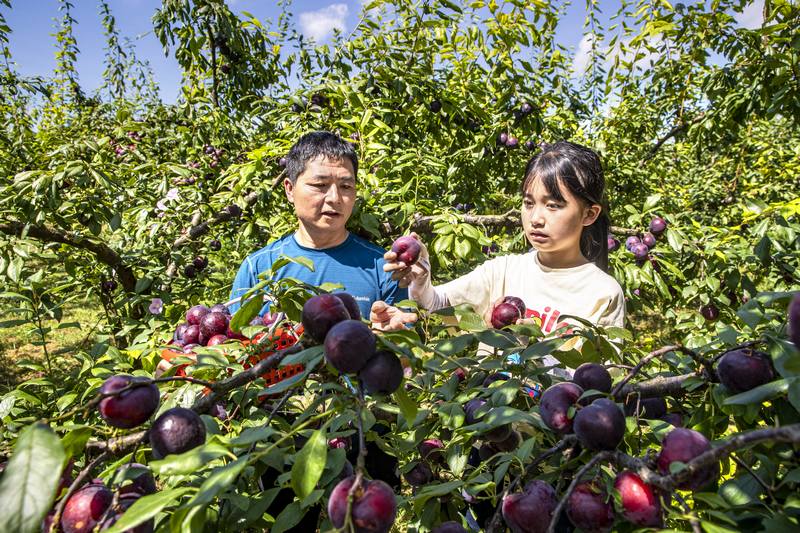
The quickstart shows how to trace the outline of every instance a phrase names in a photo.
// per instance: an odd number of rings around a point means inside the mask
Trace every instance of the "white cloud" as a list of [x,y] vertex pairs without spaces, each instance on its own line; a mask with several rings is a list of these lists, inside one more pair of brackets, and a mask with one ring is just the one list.
[[594,34],[589,33],[583,36],[577,47],[576,53],[573,59],[572,66],[573,71],[576,75],[580,75],[584,73],[588,65],[590,58],[592,43],[594,40]]
[[299,14],[299,23],[301,31],[305,36],[318,42],[321,42],[332,34],[334,29],[338,29],[342,31],[345,29],[345,19],[348,13],[348,5],[341,3],[337,3],[328,6],[316,11],[305,12]]
[[742,13],[734,13],[734,18],[741,27],[748,29],[755,29],[760,28],[763,24],[763,14],[764,0],[756,0],[749,4],[743,9]]

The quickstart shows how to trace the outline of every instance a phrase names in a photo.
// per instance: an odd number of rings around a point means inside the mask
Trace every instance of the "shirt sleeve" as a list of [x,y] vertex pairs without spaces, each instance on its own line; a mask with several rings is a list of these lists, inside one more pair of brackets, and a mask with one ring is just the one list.
[[[229,300],[241,297],[243,295],[256,284],[256,275],[253,271],[249,258],[246,258],[241,265],[233,282]],[[231,313],[235,313],[240,307],[240,302],[229,305],[229,309]]]
[[391,275],[383,271],[383,261],[377,261],[376,268],[381,277],[380,290],[380,299],[390,305],[393,305],[397,302],[405,300],[409,298],[408,289],[400,287],[397,281],[391,279]]
[[624,295],[620,287],[617,287],[617,291],[612,297],[605,311],[598,321],[598,325],[607,327],[609,326],[620,327],[620,328],[624,327],[625,309],[625,302]]

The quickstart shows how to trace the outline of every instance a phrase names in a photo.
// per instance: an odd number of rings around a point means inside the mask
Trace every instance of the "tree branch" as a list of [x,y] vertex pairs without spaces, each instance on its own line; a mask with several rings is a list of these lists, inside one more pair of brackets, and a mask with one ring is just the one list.
[[94,254],[99,261],[113,268],[126,292],[135,292],[136,278],[131,268],[125,265],[120,255],[106,244],[94,241],[88,237],[75,232],[67,231],[45,225],[26,224],[16,221],[0,222],[0,232],[22,238],[28,237],[47,242],[60,243],[86,250]]

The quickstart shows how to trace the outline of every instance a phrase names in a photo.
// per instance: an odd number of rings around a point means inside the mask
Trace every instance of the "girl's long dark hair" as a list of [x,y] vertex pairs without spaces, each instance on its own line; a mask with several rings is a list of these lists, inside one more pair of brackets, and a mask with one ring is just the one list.
[[607,206],[604,195],[605,183],[601,162],[598,154],[589,148],[567,141],[560,141],[553,144],[541,144],[541,151],[528,162],[522,187],[523,195],[534,179],[540,179],[551,196],[559,202],[565,201],[558,185],[563,184],[573,195],[591,205],[596,204],[601,206],[602,211],[594,223],[584,228],[581,235],[580,246],[582,254],[606,273],[608,269],[608,249],[607,238],[610,225]]

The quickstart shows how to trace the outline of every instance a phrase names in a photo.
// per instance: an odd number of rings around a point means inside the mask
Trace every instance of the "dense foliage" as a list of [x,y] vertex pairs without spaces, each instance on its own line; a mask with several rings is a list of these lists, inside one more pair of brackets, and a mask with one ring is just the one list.
[[[153,18],[155,33],[183,70],[183,96],[175,105],[162,103],[150,70],[116,29],[112,3],[98,2],[107,38],[105,84],[96,95],[80,89],[71,2],[63,0],[53,76],[26,78],[14,69],[5,20],[0,18],[0,40],[6,60],[0,70],[0,264],[2,327],[26,325],[43,358],[18,364],[36,373],[0,397],[2,456],[12,458],[0,482],[0,500],[14,506],[0,530],[34,531],[56,500],[61,469],[118,485],[117,467],[134,461],[155,472],[159,491],[138,500],[120,522],[131,526],[154,517],[158,530],[283,531],[307,515],[318,516],[322,530],[330,528],[325,506],[345,464],[346,451],[327,442],[345,439],[353,462],[364,443],[396,457],[403,475],[425,462],[417,447],[425,438],[442,440],[444,461],[430,461],[431,477],[412,489],[406,476],[398,484],[398,530],[427,530],[471,507],[496,508],[503,494],[534,478],[552,483],[559,501],[576,490],[571,478],[590,477],[611,496],[616,473],[633,468],[660,489],[667,526],[678,529],[787,531],[798,527],[800,354],[787,337],[787,304],[800,286],[800,120],[799,7],[789,1],[765,1],[761,28],[741,29],[733,16],[746,6],[738,0],[702,3],[623,2],[616,25],[602,28],[595,3],[587,2],[588,61],[578,69],[555,37],[563,6],[547,2],[379,1],[366,5],[356,28],[323,46],[306,41],[294,28],[289,5],[275,22],[233,13],[223,0],[165,0]],[[208,437],[202,447],[156,460],[139,430],[111,429],[97,413],[95,397],[106,378],[122,372],[152,379],[165,344],[191,305],[225,302],[235,269],[247,254],[296,226],[282,189],[281,158],[300,134],[315,129],[332,129],[356,143],[360,159],[359,198],[350,229],[384,246],[413,229],[427,242],[438,279],[449,280],[495,254],[524,251],[528,245],[518,228],[522,168],[540,143],[570,138],[597,148],[604,160],[614,236],[644,235],[653,216],[663,216],[669,226],[641,262],[622,246],[611,253],[611,270],[626,291],[629,330],[602,331],[589,325],[557,340],[537,341],[535,328],[490,329],[466,308],[424,318],[413,331],[377,335],[378,345],[399,355],[412,372],[393,395],[364,396],[323,360],[322,348],[307,340],[246,370],[253,347],[201,348],[200,362],[185,369],[190,378],[159,381],[160,413],[175,406],[191,407],[202,414]],[[614,400],[666,396],[670,411],[713,442],[722,476],[705,490],[675,492],[677,471],[658,472],[650,456],[670,429],[669,423],[632,411],[617,451],[599,455],[550,430],[537,403],[520,387],[555,380],[538,362],[548,352],[573,369],[582,361],[607,361],[616,387],[606,394]],[[766,384],[738,393],[719,383],[718,360],[741,345],[768,354],[774,373]],[[92,348],[50,355],[45,342],[59,333],[65,306],[79,300],[101,308]],[[269,281],[262,288],[296,324],[310,288]],[[486,449],[486,433],[510,423],[519,440],[510,450]],[[303,363],[305,371],[271,386],[258,377],[266,370]],[[475,423],[465,423],[464,404],[479,396],[492,408]],[[232,320],[247,326],[255,309],[248,305]],[[291,495],[281,507],[271,506],[281,486]],[[502,370],[512,378],[484,384],[487,375]],[[617,511],[614,530],[632,529]],[[741,441],[730,440],[751,431],[772,431]],[[490,356],[477,351],[478,341],[496,349]],[[257,481],[267,471],[278,472],[266,485]],[[258,393],[276,395],[261,404]]]

